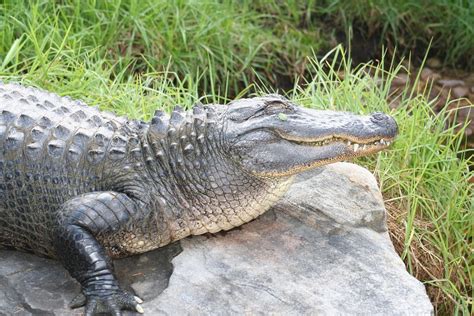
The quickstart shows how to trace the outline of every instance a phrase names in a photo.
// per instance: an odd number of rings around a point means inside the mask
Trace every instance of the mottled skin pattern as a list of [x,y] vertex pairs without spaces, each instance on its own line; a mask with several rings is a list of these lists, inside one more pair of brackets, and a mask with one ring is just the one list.
[[0,84],[0,245],[17,249],[60,260],[73,277],[81,283],[84,297],[73,306],[86,305],[86,316],[105,311],[119,315],[122,308],[142,312],[140,299],[121,289],[113,273],[112,259],[148,251],[188,236],[230,229],[252,220],[264,212],[282,196],[296,173],[328,163],[378,151],[386,147],[397,132],[396,123],[389,117],[380,113],[365,117],[345,113],[304,109],[277,95],[234,101],[227,106],[221,105],[195,106],[192,112],[185,112],[177,106],[170,117],[158,110],[150,123],[130,120],[97,110],[82,103],[37,89],[13,84]]

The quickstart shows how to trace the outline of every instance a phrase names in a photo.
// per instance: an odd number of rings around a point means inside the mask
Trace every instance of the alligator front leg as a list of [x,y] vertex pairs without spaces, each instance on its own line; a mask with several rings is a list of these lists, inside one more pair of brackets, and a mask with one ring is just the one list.
[[[95,192],[82,195],[72,199],[65,203],[60,211],[57,224],[53,238],[57,255],[71,275],[81,283],[83,295],[85,296],[85,315],[89,316],[102,312],[109,312],[115,315],[121,315],[121,309],[128,309],[143,313],[143,309],[139,304],[143,301],[131,293],[121,289],[114,274],[112,260],[108,256],[104,248],[95,237],[114,233],[130,224],[138,210],[138,204],[124,194],[115,192]],[[73,307],[81,306],[76,302]]]

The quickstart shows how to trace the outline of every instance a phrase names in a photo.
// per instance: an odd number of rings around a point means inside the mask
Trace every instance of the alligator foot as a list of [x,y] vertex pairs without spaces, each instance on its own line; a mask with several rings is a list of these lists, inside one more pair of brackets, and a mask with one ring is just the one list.
[[70,308],[76,308],[85,306],[85,316],[91,316],[100,313],[110,313],[117,316],[121,314],[121,309],[133,310],[139,313],[144,313],[143,308],[139,304],[143,303],[143,300],[127,291],[121,290],[112,294],[100,295],[90,295],[87,297],[82,293],[75,297],[70,304]]

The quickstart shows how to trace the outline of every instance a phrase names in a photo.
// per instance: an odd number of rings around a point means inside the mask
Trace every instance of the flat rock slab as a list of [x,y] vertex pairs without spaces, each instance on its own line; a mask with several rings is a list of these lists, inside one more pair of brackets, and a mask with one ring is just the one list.
[[[230,232],[186,238],[180,242],[149,253],[117,261],[117,274],[124,286],[133,288],[146,302],[142,305],[147,315],[194,315],[273,314],[285,315],[306,314],[331,315],[335,314],[422,315],[433,315],[433,309],[422,284],[406,272],[403,263],[394,250],[386,230],[384,205],[374,177],[367,170],[352,164],[338,163],[299,176],[288,193],[279,204],[256,220]],[[54,315],[74,314],[66,305],[79,292],[79,287],[56,262],[13,251],[0,251],[0,315],[29,315],[33,314]]]

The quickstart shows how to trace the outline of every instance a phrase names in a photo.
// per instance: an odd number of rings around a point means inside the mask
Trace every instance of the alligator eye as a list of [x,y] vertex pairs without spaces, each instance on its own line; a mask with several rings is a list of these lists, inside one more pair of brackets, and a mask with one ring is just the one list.
[[265,113],[268,114],[275,114],[284,112],[288,112],[292,111],[292,107],[287,103],[286,103],[279,101],[273,101],[268,103],[267,103],[265,107]]

